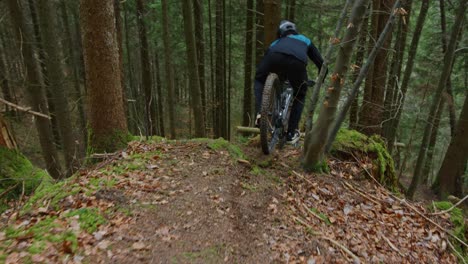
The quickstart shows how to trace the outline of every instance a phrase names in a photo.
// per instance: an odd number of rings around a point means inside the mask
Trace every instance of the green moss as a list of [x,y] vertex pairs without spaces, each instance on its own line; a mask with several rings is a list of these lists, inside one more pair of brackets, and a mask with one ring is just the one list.
[[89,144],[87,147],[87,156],[89,157],[91,153],[96,153],[113,152],[117,150],[121,149],[127,146],[127,143],[133,139],[132,135],[126,131],[120,130],[115,130],[111,132],[107,133],[98,138],[93,132],[91,128],[90,129],[88,125],[88,140]]
[[219,138],[217,139],[208,141],[208,146],[210,149],[217,150],[224,149],[228,151],[233,158],[240,159],[245,159],[245,155],[240,148],[240,147],[230,143],[230,142],[223,139],[224,138]]
[[98,226],[99,226],[106,223],[107,222],[105,218],[101,215],[100,216],[99,212],[97,208],[81,208],[70,212],[65,216],[70,217],[78,215],[79,217],[80,227],[85,230],[89,233],[92,233],[96,231]]
[[329,216],[327,216],[319,211],[315,208],[309,208],[309,210],[310,210],[320,217],[327,225],[331,225],[332,224],[328,217]]
[[244,189],[249,190],[253,192],[257,191],[257,187],[248,183],[241,182],[241,187]]
[[0,146],[0,193],[8,189],[13,186],[17,186],[13,190],[9,191],[7,195],[3,198],[7,200],[0,200],[0,209],[2,208],[6,209],[4,202],[9,199],[17,198],[23,191],[23,186],[26,195],[30,194],[34,190],[44,181],[49,181],[53,179],[44,170],[34,167],[29,160],[16,150],[11,150],[4,147]]
[[309,165],[303,164],[304,170],[308,172],[326,173],[328,174],[330,171],[330,170],[326,161],[322,161],[315,164]]
[[[452,233],[462,241],[467,242],[467,240],[465,236],[466,228],[463,212],[460,208],[454,208],[449,212],[450,216],[450,222],[452,223],[453,227]],[[468,253],[465,248],[465,247],[461,245],[458,241],[454,240],[453,239],[453,243],[458,253],[464,258],[464,262],[468,261]],[[439,210],[447,210],[453,207],[453,203],[447,201],[442,201],[438,202],[433,202],[434,206]]]
[[264,170],[257,166],[253,166],[251,171],[249,172],[252,174],[257,176],[259,175],[263,175],[265,173]]
[[361,152],[375,156],[374,165],[377,169],[374,174],[374,176],[378,181],[394,191],[396,190],[397,184],[397,180],[395,175],[394,162],[386,147],[385,141],[381,137],[376,135],[369,137],[354,130],[340,129],[332,146],[331,154],[338,154],[341,152],[347,153],[356,152]]

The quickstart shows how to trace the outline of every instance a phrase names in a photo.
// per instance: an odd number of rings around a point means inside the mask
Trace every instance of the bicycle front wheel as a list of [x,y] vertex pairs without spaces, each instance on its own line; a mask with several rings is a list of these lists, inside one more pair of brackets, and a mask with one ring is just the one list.
[[280,100],[279,96],[280,92],[280,81],[278,75],[273,73],[270,73],[266,80],[263,92],[262,99],[261,111],[260,128],[260,137],[261,145],[263,153],[267,155],[273,152],[275,146],[279,140],[281,136],[282,131],[281,131],[280,110]]

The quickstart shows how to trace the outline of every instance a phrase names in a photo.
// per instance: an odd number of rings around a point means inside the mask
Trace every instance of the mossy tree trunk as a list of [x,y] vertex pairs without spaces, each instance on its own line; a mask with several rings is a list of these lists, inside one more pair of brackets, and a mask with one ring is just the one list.
[[327,90],[325,100],[321,108],[317,123],[313,128],[311,132],[306,135],[307,144],[304,149],[304,157],[303,166],[306,171],[310,171],[316,169],[324,160],[324,149],[327,141],[329,130],[333,122],[339,100],[342,87],[344,83],[344,77],[347,71],[358,32],[364,16],[368,0],[359,0],[354,3],[343,40],[338,52],[335,68],[331,76],[331,86]]
[[88,92],[89,122],[91,133],[90,147],[95,151],[102,151],[111,152],[117,150],[125,145],[128,132],[122,97],[119,61],[119,51],[117,41],[114,8],[113,0],[93,1],[95,0],[82,0],[80,8],[80,17],[81,21],[84,57],[85,61],[86,83]]
[[[27,83],[27,94],[32,110],[38,112],[48,115],[47,101],[44,92],[41,73],[35,55],[35,49],[34,45],[33,32],[26,20],[22,12],[24,9],[19,5],[19,1],[15,0],[9,0],[7,2],[12,19],[12,23],[16,34],[17,43],[22,51],[24,63],[26,69]],[[39,139],[42,150],[42,154],[45,161],[47,169],[51,176],[55,178],[60,178],[62,175],[56,148],[54,144],[50,120],[43,118],[35,118],[35,124],[39,135]]]

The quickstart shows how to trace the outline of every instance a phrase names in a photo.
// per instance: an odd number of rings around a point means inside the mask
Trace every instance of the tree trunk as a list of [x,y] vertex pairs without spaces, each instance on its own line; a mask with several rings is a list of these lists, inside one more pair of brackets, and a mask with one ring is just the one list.
[[9,149],[16,149],[17,147],[16,141],[8,125],[4,119],[3,118],[1,114],[0,115],[0,147],[5,147]]
[[122,92],[120,78],[121,70],[119,66],[119,52],[116,33],[115,18],[113,0],[104,0],[100,1],[88,0],[82,0],[80,8],[80,17],[81,21],[84,58],[85,62],[86,84],[88,87],[89,124],[91,131],[90,146],[94,151],[98,152],[102,151],[111,152],[125,146],[128,132],[124,108],[122,101]]
[[265,42],[265,31],[263,26],[264,22],[264,3],[263,5],[264,0],[256,0],[255,25],[256,36],[255,49],[255,65],[258,65],[262,59],[263,56],[265,51],[264,52]]
[[255,118],[255,114],[252,110],[252,98],[253,94],[252,87],[252,69],[253,37],[254,24],[253,23],[253,0],[247,0],[246,20],[245,29],[245,46],[244,69],[244,84],[243,107],[243,112],[242,110],[243,118],[242,126],[249,126],[251,122],[252,118]]
[[130,46],[130,34],[131,30],[128,16],[129,2],[124,5],[124,18],[125,36],[126,58],[127,62],[123,65],[126,65],[127,75],[128,76],[127,81],[126,93],[128,98],[131,99],[126,110],[127,120],[129,128],[132,133],[137,134],[138,128],[138,116],[136,108],[136,89],[135,82],[133,65],[132,54]]
[[54,103],[57,110],[55,114],[57,119],[58,127],[62,141],[64,152],[65,162],[67,171],[64,176],[69,176],[75,172],[77,168],[77,147],[72,129],[71,117],[69,104],[67,100],[68,96],[66,91],[70,92],[71,88],[70,82],[66,80],[64,69],[64,58],[59,35],[57,31],[58,27],[57,14],[56,9],[50,0],[39,0],[39,11],[42,25],[41,30],[43,40],[48,40],[43,43],[44,49],[46,53],[45,62],[48,72],[49,82],[48,82]]
[[203,0],[194,0],[194,11],[195,31],[196,49],[197,53],[198,67],[198,72],[200,83],[200,91],[201,95],[203,116],[205,125],[206,125],[207,115],[206,91],[205,70],[205,44],[203,22],[204,22],[203,17]]
[[[33,43],[34,43],[32,29],[30,28],[23,15],[22,10],[17,0],[8,0],[8,5],[12,19],[12,23],[16,34],[16,40],[22,51],[24,63],[26,67],[27,84],[27,91],[28,97],[32,110],[48,115],[48,110],[43,88],[40,71],[36,61]],[[56,149],[53,143],[53,136],[49,120],[44,118],[36,118],[35,123],[39,136],[39,140],[41,145],[43,157],[46,163],[47,170],[52,177],[57,179],[61,177],[61,170]]]
[[422,169],[426,155],[428,142],[429,142],[432,125],[431,117],[434,116],[440,101],[442,93],[445,87],[445,85],[451,71],[451,66],[454,59],[454,55],[458,34],[462,27],[465,13],[468,3],[465,1],[461,1],[457,13],[454,25],[453,24],[450,40],[444,58],[442,71],[430,110],[424,132],[416,164],[414,173],[407,195],[412,198],[420,181],[421,177]]
[[[447,104],[449,112],[450,124],[450,128],[452,137],[455,131],[456,121],[455,107],[453,99],[453,94],[451,86],[451,78],[448,78],[446,86],[448,100],[448,104]],[[442,44],[442,48],[444,53],[446,52],[447,44],[447,37],[446,24],[445,7],[444,0],[439,0],[440,7],[441,23]]]
[[[391,32],[384,42],[382,47],[377,54],[373,67],[373,72],[371,75],[371,86],[364,95],[363,102],[359,119],[359,130],[368,135],[376,134],[381,135],[382,133],[381,125],[383,120],[385,85],[387,76],[387,55],[391,40]],[[388,19],[391,8],[395,0],[377,0],[373,3],[380,2],[380,5],[378,9],[374,9],[374,12],[378,12],[375,19],[373,22],[373,37],[376,38],[381,34],[386,22]]]
[[281,19],[281,1],[277,0],[264,0],[264,25],[265,39],[264,48],[269,47],[272,42],[277,39],[277,31],[278,25]]
[[32,0],[28,0],[28,4],[31,15],[31,20],[33,27],[34,38],[36,41],[36,46],[39,59],[39,65],[41,70],[42,76],[42,80],[45,86],[46,99],[49,110],[52,114],[51,118],[52,130],[54,138],[55,143],[59,146],[61,145],[61,141],[56,114],[57,110],[53,99],[53,95],[51,89],[49,89],[49,76],[45,61],[45,50],[44,50],[42,38],[40,30],[39,20],[36,8],[37,3]]
[[325,145],[327,141],[330,125],[331,127],[339,100],[342,87],[344,83],[344,77],[346,73],[359,29],[364,16],[368,0],[357,0],[354,4],[351,13],[348,24],[352,24],[352,27],[347,27],[341,46],[338,52],[335,68],[331,76],[331,84],[332,86],[327,89],[325,100],[321,108],[317,123],[313,128],[311,132],[306,135],[309,143],[304,148],[304,160],[303,165],[305,170],[309,171],[317,169],[319,165],[323,162]]
[[[424,23],[428,11],[430,0],[422,0],[421,8],[414,31],[413,37],[411,42],[406,66],[401,85],[401,95],[396,98],[398,99],[394,102],[398,102],[395,119],[392,120],[389,126],[391,128],[388,133],[387,138],[387,142],[395,142],[397,129],[398,129],[401,116],[402,109],[401,109],[404,105],[405,98],[413,68],[415,59],[417,52],[419,42]],[[388,150],[391,154],[393,151],[393,144],[388,144]]]
[[442,115],[443,109],[445,104],[445,100],[443,98],[439,103],[436,113],[434,117],[431,117],[431,120],[433,120],[433,126],[431,130],[431,133],[427,151],[427,157],[425,161],[425,165],[424,165],[422,174],[423,176],[423,182],[425,183],[429,183],[432,178],[431,179],[430,174],[432,174],[432,167],[433,163],[434,149],[436,145],[438,132]]
[[462,194],[462,186],[461,177],[466,169],[466,166],[468,158],[468,141],[466,137],[468,130],[468,93],[464,93],[466,94],[464,105],[459,117],[454,135],[453,135],[441,167],[438,174],[438,180],[440,187],[439,198],[444,199],[451,194],[461,198]]
[[205,126],[204,121],[203,108],[201,102],[200,82],[198,70],[198,66],[197,53],[194,33],[193,20],[193,15],[191,6],[191,2],[188,0],[184,0],[182,3],[183,10],[184,24],[184,29],[186,42],[187,46],[186,50],[187,54],[187,65],[189,74],[190,86],[190,94],[191,102],[193,109],[195,125],[195,137],[205,137]]
[[215,101],[213,102],[215,105],[215,117],[214,130],[214,134],[216,138],[223,136],[223,107],[224,103],[223,98],[223,91],[225,90],[224,73],[224,58],[223,23],[223,18],[222,14],[223,8],[222,1],[216,1],[215,8],[216,6],[215,17],[215,38],[216,42],[215,51],[215,62],[216,60],[215,69]]
[[[120,74],[120,78],[122,93],[122,100],[124,108],[124,113],[128,113],[128,108],[126,92],[125,85],[124,71],[123,60],[123,44],[122,29],[121,8],[121,4],[120,0],[114,0],[115,23],[116,26],[117,40],[119,52],[119,60]],[[127,124],[128,126],[128,121]]]
[[396,103],[396,97],[398,94],[398,90],[400,81],[403,62],[403,58],[406,47],[406,41],[408,33],[410,19],[412,0],[408,0],[402,2],[402,8],[408,13],[405,15],[401,14],[398,24],[398,28],[396,37],[393,49],[395,53],[393,55],[387,88],[384,104],[384,115],[383,134],[385,138],[388,138],[389,133],[393,128],[390,127],[394,118],[396,111],[395,105]]
[[[12,97],[8,79],[7,74],[7,67],[3,52],[0,55],[0,84],[3,97],[6,101],[12,102]],[[10,112],[10,108],[6,104],[5,109],[6,112]]]
[[80,158],[85,152],[84,148],[87,144],[87,138],[86,119],[84,107],[84,96],[81,89],[80,71],[79,67],[80,64],[78,52],[75,48],[75,45],[73,39],[73,35],[71,31],[71,25],[68,18],[69,18],[67,10],[66,1],[62,0],[60,4],[60,7],[62,15],[62,19],[64,27],[67,40],[68,51],[67,52],[69,57],[68,62],[69,68],[72,73],[72,80],[74,88],[76,104],[77,104],[79,117],[79,124],[80,128],[79,133],[81,142],[84,142],[83,146],[80,150]]
[[162,93],[162,86],[160,74],[160,68],[159,57],[158,53],[155,52],[154,61],[155,67],[156,83],[157,97],[157,101],[159,122],[159,134],[161,137],[165,137],[164,116],[164,111],[163,109],[164,101]]
[[172,47],[170,42],[169,21],[168,7],[167,0],[162,0],[162,10],[163,32],[163,40],[165,52],[165,72],[166,84],[168,91],[168,98],[167,98],[169,117],[169,127],[170,136],[173,140],[176,138],[175,123],[175,110],[174,103],[175,105],[174,80],[174,75],[172,63]]
[[140,46],[140,53],[142,86],[144,91],[145,99],[145,131],[147,137],[154,135],[154,131],[152,131],[153,122],[155,122],[155,118],[153,115],[155,107],[153,100],[152,89],[151,67],[150,62],[147,35],[146,28],[144,20],[146,13],[144,5],[143,0],[137,0],[137,20],[139,32]]
[[379,36],[379,37],[368,58],[365,65],[362,67],[360,72],[351,90],[351,93],[345,102],[343,107],[338,115],[328,138],[326,148],[326,152],[329,152],[332,144],[346,116],[347,112],[354,101],[362,82],[367,74],[369,70],[371,65],[373,64],[381,49],[385,44],[386,40],[391,32],[395,21],[396,13],[395,11],[399,8],[400,4],[400,0],[397,0],[394,5],[390,12],[390,16],[385,26]]
[[[313,124],[313,118],[315,114],[315,110],[317,106],[320,92],[322,86],[324,82],[325,76],[327,72],[333,48],[335,44],[331,41],[325,55],[323,64],[322,64],[318,78],[318,80],[313,89],[312,95],[310,97],[309,107],[308,112],[308,116],[306,122],[306,133],[308,133],[312,130]],[[337,39],[339,38],[343,23],[345,21],[348,9],[352,2],[351,0],[347,0],[341,13],[335,29],[334,38]],[[308,139],[311,137],[306,137],[305,145],[308,145]]]
[[[366,16],[361,27],[361,31],[359,35],[358,46],[356,54],[356,60],[355,65],[360,68],[364,65],[362,65],[364,58],[366,48],[368,29],[368,24],[369,16]],[[359,106],[358,97],[357,94],[352,102],[350,109],[349,120],[349,129],[356,129],[358,122],[358,114]],[[355,83],[359,75],[359,73],[356,67],[353,79],[353,83]]]

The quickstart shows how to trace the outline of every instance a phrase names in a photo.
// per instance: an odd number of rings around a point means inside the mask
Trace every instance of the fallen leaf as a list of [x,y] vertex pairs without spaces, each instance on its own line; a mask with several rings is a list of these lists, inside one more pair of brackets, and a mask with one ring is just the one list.
[[146,248],[146,245],[142,242],[136,242],[132,244],[132,248],[135,250],[141,250]]

